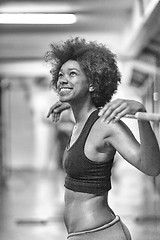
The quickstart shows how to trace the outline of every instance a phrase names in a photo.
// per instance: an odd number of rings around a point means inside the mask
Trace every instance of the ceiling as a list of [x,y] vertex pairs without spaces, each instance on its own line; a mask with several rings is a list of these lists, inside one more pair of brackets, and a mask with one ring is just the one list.
[[114,51],[118,54],[119,58],[125,61],[136,58],[144,62],[145,62],[156,56],[156,62],[159,62],[160,50],[160,1],[156,0],[72,0],[52,0],[48,1],[42,0],[34,0],[30,1],[24,0],[1,0],[0,5],[0,13],[8,12],[27,13],[25,12],[36,13],[53,13],[57,12],[64,13],[74,13],[77,17],[77,21],[75,24],[67,25],[24,24],[0,24],[0,61],[1,65],[8,62],[38,60],[42,59],[51,42],[63,40],[71,36],[81,36],[91,40],[95,40],[106,43]]
[[133,0],[66,0],[68,1],[60,0],[53,0],[49,1],[39,0],[28,1],[24,0],[23,1],[1,0],[0,7],[0,12],[8,11],[8,8],[14,12],[17,11],[18,13],[23,12],[35,12],[37,13],[41,11],[51,13],[58,11],[61,13],[65,12],[77,14],[77,23],[70,25],[42,25],[44,24],[34,25],[0,24],[1,39],[0,40],[1,60],[3,59],[8,60],[9,58],[14,59],[29,59],[31,58],[36,59],[41,58],[45,50],[52,41],[58,41],[73,35],[79,35],[94,40],[106,42],[114,46],[118,37],[122,32],[128,23],[130,21],[133,7]]
[[114,31],[121,31],[124,27],[129,19],[131,15],[132,10],[134,1],[130,0],[78,0],[52,0],[48,1],[42,0],[38,1],[38,0],[29,1],[23,0],[24,1],[18,0],[14,1],[10,0],[1,0],[0,6],[1,12],[3,12],[9,9],[12,9],[12,11],[23,12],[46,12],[50,13],[59,12],[75,13],[77,15],[78,19],[77,23],[71,26],[64,26],[57,25],[59,26],[54,25],[50,26],[50,25],[46,26],[40,25],[42,26],[27,26],[22,30],[21,26],[16,26],[11,28],[11,26],[2,26],[2,30],[14,30],[21,31],[25,30],[28,31],[33,30],[40,31],[42,30],[59,32],[63,31],[72,32],[76,31],[80,32],[87,31],[107,31],[105,30]]

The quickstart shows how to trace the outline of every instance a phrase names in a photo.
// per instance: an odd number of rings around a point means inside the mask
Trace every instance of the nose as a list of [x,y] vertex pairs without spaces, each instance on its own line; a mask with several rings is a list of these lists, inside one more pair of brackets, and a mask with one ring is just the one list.
[[68,79],[66,75],[63,76],[62,75],[59,79],[58,77],[57,85],[61,85],[66,84],[68,83]]

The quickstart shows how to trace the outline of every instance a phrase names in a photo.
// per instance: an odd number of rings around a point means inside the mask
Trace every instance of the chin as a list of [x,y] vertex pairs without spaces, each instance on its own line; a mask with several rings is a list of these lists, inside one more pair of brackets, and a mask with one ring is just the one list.
[[59,97],[59,100],[62,102],[68,102],[70,99],[67,97]]
[[73,99],[73,96],[71,94],[68,94],[64,95],[59,95],[59,100],[62,102],[67,102]]

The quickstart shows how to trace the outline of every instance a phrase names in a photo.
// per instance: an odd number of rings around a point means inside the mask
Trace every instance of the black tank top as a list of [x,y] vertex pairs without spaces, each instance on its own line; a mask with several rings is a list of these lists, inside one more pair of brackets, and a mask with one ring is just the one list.
[[69,148],[69,147],[66,148],[63,161],[64,161],[64,168],[67,174],[65,180],[65,185],[64,185],[66,188],[76,192],[81,192],[100,195],[110,190],[111,188],[111,183],[110,179],[111,175],[111,170],[113,163],[113,159],[110,160],[106,162],[96,162],[89,159],[85,156],[84,152],[84,148],[86,140],[91,129],[93,125],[99,117],[98,114],[98,110],[94,111],[94,113],[93,111],[87,120],[79,136],[75,143]]

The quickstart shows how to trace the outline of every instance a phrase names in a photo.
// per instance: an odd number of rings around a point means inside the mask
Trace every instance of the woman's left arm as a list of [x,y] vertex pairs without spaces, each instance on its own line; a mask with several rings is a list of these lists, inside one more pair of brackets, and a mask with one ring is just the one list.
[[156,176],[160,173],[160,153],[158,143],[155,135],[150,124],[150,122],[141,120],[138,121],[140,139],[141,147],[141,164],[143,168],[144,170],[145,168],[145,173],[149,175]]
[[[139,131],[140,137],[140,163],[139,169],[140,169],[145,173],[152,176],[157,176],[160,172],[160,155],[159,146],[156,137],[152,128],[149,121],[138,120]],[[117,99],[105,105],[103,109],[100,110],[99,115],[101,116],[102,120],[103,121],[107,121],[108,123],[112,122],[116,122],[118,121],[127,114],[134,114],[137,112],[146,112],[146,110],[144,106],[139,102],[131,100],[127,100]]]

